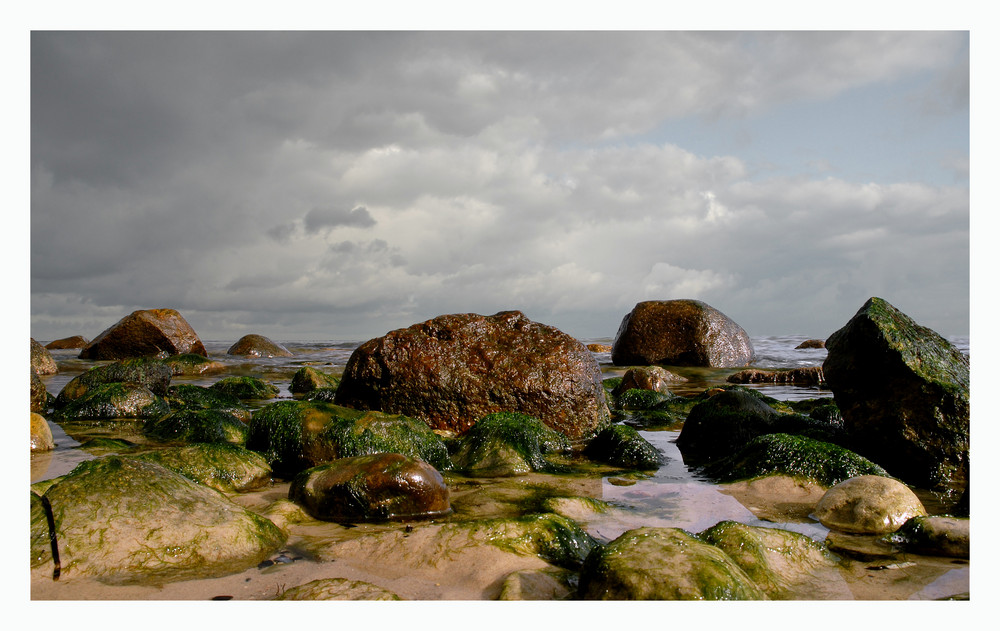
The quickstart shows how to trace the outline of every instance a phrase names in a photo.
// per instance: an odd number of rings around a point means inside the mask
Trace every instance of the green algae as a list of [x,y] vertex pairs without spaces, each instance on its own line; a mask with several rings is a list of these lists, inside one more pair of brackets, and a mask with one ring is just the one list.
[[321,388],[331,388],[335,390],[339,384],[339,379],[333,375],[321,372],[310,366],[305,366],[293,374],[289,390],[294,394],[308,393]]
[[626,468],[645,470],[658,468],[664,461],[664,455],[637,432],[634,428],[626,425],[613,425],[603,430],[592,440],[588,444],[584,450],[584,455],[605,463]]
[[271,469],[266,460],[259,454],[236,445],[225,443],[197,443],[189,445],[162,449],[136,456],[136,459],[157,463],[192,480],[223,492],[243,492],[260,488],[270,483]]
[[54,421],[83,420],[95,420],[125,418],[132,419],[146,419],[157,418],[168,413],[170,408],[166,400],[140,384],[112,382],[99,384],[89,387],[85,394],[67,403],[53,412],[52,416]]
[[514,412],[498,412],[482,417],[460,440],[453,460],[458,468],[482,476],[495,476],[514,475],[531,471],[555,472],[564,470],[562,466],[547,459],[544,455],[568,452],[571,447],[568,438],[560,433],[547,427],[537,418]]
[[246,376],[234,376],[224,378],[212,384],[210,388],[237,398],[241,400],[261,400],[272,399],[280,393],[280,388],[261,378]]
[[209,409],[227,412],[242,421],[249,422],[251,415],[251,410],[236,397],[220,390],[207,387],[186,384],[170,387],[167,396],[167,400],[172,410],[189,409]]
[[470,528],[475,532],[485,531],[485,538],[490,544],[508,552],[538,556],[547,562],[557,566],[569,569],[579,569],[592,550],[599,545],[596,540],[571,519],[552,513],[542,513],[511,519],[496,519],[482,520],[460,524],[464,528]]
[[248,429],[246,424],[228,412],[211,409],[182,409],[149,421],[143,426],[143,434],[147,437],[162,441],[202,443],[227,443],[242,444],[246,441]]
[[63,407],[84,396],[97,386],[114,383],[132,383],[144,386],[157,396],[165,396],[172,376],[170,368],[160,360],[149,358],[133,358],[95,367],[74,378],[63,387],[53,404],[57,407]]
[[220,362],[210,359],[202,355],[191,353],[185,353],[167,357],[161,360],[171,369],[173,376],[184,375],[200,375],[207,372],[211,372],[220,371],[225,369],[225,365]]
[[614,398],[615,405],[617,409],[626,410],[654,410],[664,403],[680,397],[673,395],[667,394],[650,390],[632,388]]
[[397,453],[421,459],[440,470],[447,470],[453,467],[446,445],[423,421],[402,415],[370,411],[358,417],[353,414],[349,417],[334,415],[331,421],[319,435],[319,440],[328,442],[340,458],[381,453]]

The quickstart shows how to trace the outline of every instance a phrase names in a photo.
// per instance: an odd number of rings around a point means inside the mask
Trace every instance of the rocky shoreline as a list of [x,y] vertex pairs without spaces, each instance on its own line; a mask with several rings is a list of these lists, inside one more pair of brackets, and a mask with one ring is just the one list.
[[[968,358],[881,299],[874,298],[825,343],[830,351],[822,371],[835,397],[781,402],[741,385],[723,382],[695,394],[679,395],[677,366],[743,368],[754,359],[744,331],[719,312],[697,301],[642,302],[625,319],[610,352],[624,362],[622,376],[603,376],[591,350],[558,330],[513,312],[441,316],[358,346],[340,375],[305,366],[288,381],[289,399],[266,379],[226,373],[176,311],[161,309],[131,314],[90,342],[59,340],[59,348],[75,342],[93,366],[50,394],[41,377],[59,370],[46,349],[32,339],[32,458],[52,448],[51,421],[96,458],[57,478],[34,483],[31,490],[31,599],[242,600],[635,600],[886,600],[912,598],[968,598]],[[695,531],[643,519],[606,496],[608,485],[637,490],[662,467],[680,462],[732,498],[748,518],[723,520]],[[262,336],[246,336],[227,353],[256,359],[290,351]],[[189,375],[212,376],[210,387],[185,384]],[[825,541],[796,531],[806,527],[829,530]]]

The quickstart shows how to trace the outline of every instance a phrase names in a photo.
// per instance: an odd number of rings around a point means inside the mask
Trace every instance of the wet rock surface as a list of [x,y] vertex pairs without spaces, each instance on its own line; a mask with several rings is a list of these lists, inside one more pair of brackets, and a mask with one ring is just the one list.
[[79,349],[84,347],[89,343],[88,339],[79,335],[68,337],[55,340],[45,345],[45,348],[50,350],[71,349]]
[[814,515],[825,526],[842,532],[864,534],[880,534],[894,532],[912,517],[926,515],[926,510],[918,497],[905,485],[897,480],[882,476],[864,475],[846,480],[830,488],[816,506]]
[[253,357],[291,357],[292,353],[288,349],[264,336],[256,334],[249,334],[242,337],[229,348],[227,352],[230,355],[235,355]]
[[32,337],[30,340],[30,349],[31,371],[39,375],[43,375],[54,374],[58,372],[58,367],[50,352]]
[[570,444],[566,437],[542,424],[538,419],[519,413],[495,413],[483,417],[463,436],[452,459],[458,468],[470,474],[487,477],[516,475],[533,471],[558,471],[558,466],[549,461],[545,455],[569,452]]
[[163,356],[191,353],[207,356],[205,346],[184,318],[174,309],[163,308],[135,311],[104,331],[82,349],[79,355],[80,359],[109,360],[116,360],[134,357]]

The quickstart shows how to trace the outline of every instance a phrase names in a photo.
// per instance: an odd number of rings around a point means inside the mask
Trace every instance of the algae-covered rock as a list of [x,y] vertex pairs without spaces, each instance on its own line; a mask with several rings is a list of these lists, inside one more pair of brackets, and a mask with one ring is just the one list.
[[303,399],[307,401],[318,401],[322,402],[333,403],[336,397],[337,388],[333,387],[326,387],[308,391],[304,394]]
[[588,600],[752,600],[767,599],[765,595],[733,560],[718,548],[702,541],[681,529],[644,527],[626,532],[605,546],[596,548],[587,558],[580,575],[579,596]]
[[207,351],[195,332],[182,316],[175,309],[151,309],[134,311],[104,331],[80,351],[79,358],[98,360],[117,360],[132,357],[155,356],[164,356],[191,353],[207,356]]
[[540,513],[513,519],[500,519],[471,522],[468,526],[480,532],[484,529],[489,533],[487,540],[496,547],[519,553],[536,555],[551,564],[568,569],[579,569],[594,548],[598,546],[597,542],[573,520],[551,513]]
[[337,522],[376,521],[431,518],[451,512],[448,488],[439,472],[424,461],[397,454],[381,453],[373,455],[340,459],[302,472],[295,477],[289,489],[289,498],[303,506],[309,514],[318,519]]
[[49,532],[48,520],[41,496],[33,490],[30,494],[30,567],[34,568],[52,562],[50,531]]
[[970,519],[945,515],[936,515],[934,516],[916,516],[909,519],[895,532],[884,536],[882,540],[911,552],[928,555],[954,557],[968,559],[970,555]]
[[242,337],[228,349],[227,354],[252,357],[290,357],[294,355],[288,349],[264,336],[256,334],[249,334]]
[[969,359],[950,343],[932,330],[921,326],[881,298],[870,298],[844,327],[832,334],[826,343],[828,355],[823,365],[828,384],[841,411],[854,449],[886,468],[891,474],[909,483],[937,490],[961,489],[968,476],[969,428]]
[[273,384],[261,378],[244,376],[225,377],[212,384],[211,388],[242,400],[261,400],[272,399],[280,393],[280,389]]
[[821,544],[802,534],[781,529],[751,526],[732,521],[724,521],[698,534],[699,538],[717,547],[727,554],[771,600],[853,599],[852,594],[838,571],[839,559]]
[[35,452],[48,451],[53,450],[55,446],[51,430],[45,418],[33,411],[30,415],[30,451]]
[[155,463],[113,456],[82,463],[46,490],[44,495],[52,509],[63,576],[86,575],[117,582],[144,581],[168,581],[221,575],[244,570],[259,563],[284,542],[284,536],[273,523],[235,504],[222,494]]
[[259,454],[236,445],[212,443],[196,443],[193,444],[162,449],[136,456],[136,459],[157,463],[192,480],[223,492],[244,492],[264,487],[270,483],[271,469],[265,459]]
[[861,456],[839,446],[805,437],[786,434],[767,434],[754,439],[732,456],[714,461],[703,468],[704,473],[725,482],[779,474],[814,480],[827,486],[834,485],[850,478],[863,475],[888,476],[885,470]]
[[56,374],[58,371],[58,367],[50,352],[43,346],[33,338],[30,338],[30,356],[31,370],[39,375],[45,375]]
[[319,439],[329,444],[332,450],[339,458],[386,453],[396,453],[421,459],[439,470],[448,470],[453,466],[448,454],[448,450],[443,440],[421,420],[399,415],[370,411],[357,416],[336,415],[320,434]]
[[335,389],[339,384],[339,380],[334,376],[321,372],[310,366],[305,366],[294,373],[289,388],[290,392],[297,394],[310,392],[322,388],[331,388]]
[[124,418],[131,419],[155,419],[170,412],[169,404],[140,383],[106,383],[90,387],[84,395],[53,411],[53,420],[60,422],[70,420],[98,420]]
[[868,534],[882,534],[896,531],[910,518],[927,514],[922,502],[905,484],[892,478],[873,475],[862,475],[842,482],[830,488],[816,506],[814,513],[819,522],[831,529],[849,533]]
[[665,459],[663,454],[639,434],[637,430],[626,425],[612,425],[603,430],[593,439],[589,442],[584,450],[585,455],[596,460],[615,466],[637,469],[655,469],[662,465]]
[[618,396],[631,389],[637,389],[653,391],[665,394],[670,394],[670,385],[687,382],[687,378],[658,366],[637,366],[628,369],[622,377],[620,382],[613,391],[613,395]]
[[570,447],[567,437],[545,426],[540,420],[524,414],[509,412],[501,412],[484,416],[463,436],[453,459],[455,466],[471,474],[487,477],[516,475],[534,471],[555,471],[558,467],[545,458],[545,454],[567,452]]
[[195,353],[185,353],[178,355],[174,355],[164,358],[163,361],[170,369],[174,376],[195,376],[224,371],[227,367],[223,363]]
[[227,443],[242,444],[246,441],[248,429],[246,424],[225,411],[206,409],[182,409],[148,421],[143,428],[143,435],[162,441],[169,441],[199,443]]
[[229,413],[238,420],[248,423],[253,415],[250,409],[238,398],[219,389],[185,384],[170,387],[166,398],[172,410],[192,410],[203,409]]
[[575,591],[573,584],[574,575],[566,571],[526,570],[521,570],[508,575],[504,580],[497,600],[508,601],[542,600],[546,601],[570,599]]
[[93,368],[69,381],[61,390],[55,401],[55,407],[62,407],[86,395],[96,386],[113,383],[132,383],[142,385],[154,394],[161,397],[167,394],[172,374],[170,368],[161,361],[153,359],[137,358],[113,363]]
[[615,397],[614,401],[616,409],[627,410],[652,410],[656,409],[663,404],[677,398],[675,395],[651,390],[633,388],[623,391]]
[[397,594],[368,582],[351,580],[344,578],[329,578],[315,580],[286,590],[273,600],[337,600],[360,601],[397,601],[402,600]]
[[612,360],[615,365],[641,365],[660,364],[674,366],[735,367],[751,364],[755,355],[751,341],[745,330],[723,313],[703,302],[696,300],[641,301],[624,317],[613,343]]

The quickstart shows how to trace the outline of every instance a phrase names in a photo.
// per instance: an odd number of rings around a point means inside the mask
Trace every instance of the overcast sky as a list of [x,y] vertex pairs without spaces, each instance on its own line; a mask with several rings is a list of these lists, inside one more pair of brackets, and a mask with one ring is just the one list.
[[845,323],[870,296],[879,296],[943,335],[968,335],[970,310],[969,41],[968,32],[270,32],[34,32],[30,39],[31,188],[30,247],[31,335],[43,341],[79,334],[92,338],[135,308],[177,308],[204,340],[232,340],[251,332],[282,340],[362,340],[442,314],[515,310],[581,338],[613,337],[623,316],[640,300],[695,298],[722,310],[753,335],[800,334],[824,338]]

